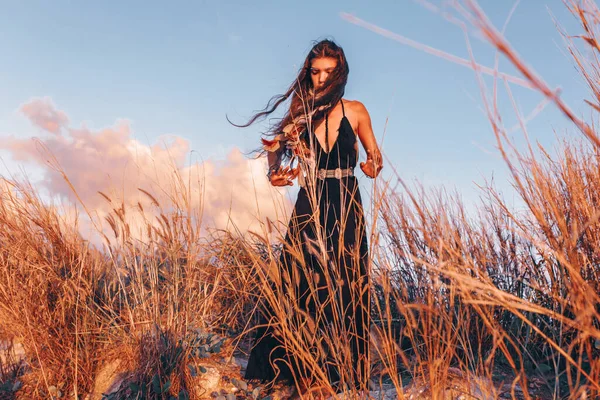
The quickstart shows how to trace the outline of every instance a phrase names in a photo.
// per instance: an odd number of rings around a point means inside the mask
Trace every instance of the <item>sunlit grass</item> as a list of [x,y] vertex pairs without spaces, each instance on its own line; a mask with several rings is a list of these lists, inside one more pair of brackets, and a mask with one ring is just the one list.
[[[379,389],[395,390],[397,398],[468,398],[597,398],[600,394],[600,329],[599,325],[600,261],[600,157],[596,124],[579,119],[540,79],[536,78],[474,7],[462,9],[523,75],[573,121],[582,134],[582,141],[565,142],[556,153],[516,148],[508,138],[492,99],[484,98],[492,128],[526,211],[516,213],[492,187],[484,187],[477,210],[467,210],[457,195],[402,184],[398,191],[377,180],[369,225],[371,297],[370,352],[371,374],[360,378],[360,388],[348,387],[345,398],[365,398]],[[201,208],[191,208],[186,183],[174,172],[173,181],[180,184],[161,204],[150,190],[140,192],[152,200],[153,208],[136,210],[136,227],[147,233],[141,237],[132,234],[131,215],[122,205],[115,206],[101,229],[105,245],[100,251],[79,235],[77,224],[67,223],[60,211],[42,201],[33,187],[13,181],[1,186],[0,207],[0,339],[23,346],[25,365],[7,356],[0,358],[0,398],[83,398],[94,390],[99,373],[114,360],[119,360],[125,383],[112,398],[210,398],[199,381],[197,369],[227,360],[246,351],[262,303],[271,310],[271,320],[287,351],[303,362],[296,381],[304,398],[336,396],[322,364],[333,359],[344,387],[354,366],[339,301],[339,278],[334,271],[326,282],[333,304],[318,303],[313,317],[300,308],[293,289],[296,277],[279,266],[281,247],[268,223],[263,231],[243,234],[235,230],[208,232],[202,225]],[[585,35],[583,45],[597,49],[598,8],[586,3],[585,11],[570,2],[573,14],[581,20]],[[597,73],[600,68],[596,56],[584,58],[573,44],[571,50],[596,99],[600,98]],[[327,264],[323,233],[319,233],[310,250]],[[299,243],[292,240],[286,248],[305,269]],[[328,308],[334,310],[326,331],[320,330],[318,320]],[[252,387],[237,392],[252,398]]]

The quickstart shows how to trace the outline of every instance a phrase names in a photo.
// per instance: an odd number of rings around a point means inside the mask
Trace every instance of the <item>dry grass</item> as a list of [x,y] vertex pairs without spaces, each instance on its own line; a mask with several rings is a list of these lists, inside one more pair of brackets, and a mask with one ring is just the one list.
[[[21,391],[25,398],[45,398],[58,392],[69,397],[90,393],[98,369],[107,361],[118,358],[134,373],[131,379],[149,387],[158,375],[161,391],[167,383],[171,388],[193,394],[184,374],[191,347],[184,344],[194,340],[197,329],[241,330],[252,307],[253,282],[251,269],[235,240],[228,235],[210,240],[199,235],[200,219],[193,213],[184,214],[179,204],[171,204],[169,212],[158,210],[156,220],[147,222],[148,237],[142,242],[131,238],[124,206],[117,208],[107,219],[114,234],[105,252],[99,252],[79,236],[77,227],[65,224],[57,210],[42,203],[31,187],[8,182],[0,202],[0,272],[0,324],[3,338],[23,345],[28,364]],[[229,262],[216,265],[208,261],[214,256]],[[161,394],[155,398],[168,398]]]
[[[596,398],[600,396],[600,328],[599,324],[600,262],[600,144],[594,124],[580,120],[542,80],[535,76],[489,23],[474,2],[456,6],[459,14],[478,29],[510,60],[535,87],[571,119],[585,141],[566,142],[553,154],[541,147],[519,150],[509,141],[493,98],[483,98],[500,150],[512,174],[513,183],[527,210],[516,213],[491,186],[482,188],[482,200],[477,211],[466,210],[458,195],[403,185],[400,192],[377,181],[370,245],[372,290],[371,318],[371,376],[361,376],[361,387],[348,390],[348,397],[364,398],[373,386],[394,386],[399,398],[457,398],[461,392],[464,398]],[[133,239],[129,220],[131,211],[118,204],[106,221],[111,230],[103,231],[106,247],[100,252],[78,235],[78,227],[64,222],[58,209],[44,203],[30,186],[9,181],[4,187],[0,201],[0,338],[23,345],[27,366],[16,370],[6,358],[0,360],[0,398],[86,398],[103,366],[118,358],[125,373],[121,390],[109,398],[199,398],[206,395],[191,372],[204,361],[197,351],[202,332],[215,332],[228,338],[220,352],[229,358],[252,330],[259,300],[267,304],[285,348],[303,362],[297,381],[308,387],[305,398],[336,395],[321,364],[333,358],[326,348],[337,348],[333,356],[343,383],[349,382],[352,359],[343,320],[335,317],[325,333],[298,306],[291,287],[295,278],[278,267],[280,247],[271,242],[270,225],[263,232],[244,236],[234,231],[205,235],[198,210],[190,208],[189,193],[179,176],[173,177],[179,188],[170,195],[170,204],[161,204],[148,192],[155,209],[134,211],[144,222],[145,240]],[[568,2],[569,8],[582,21],[584,46],[591,46],[593,53],[585,58],[574,42],[568,46],[591,89],[595,110],[600,97],[596,35],[600,13],[592,2]],[[325,242],[322,233],[312,245],[314,254],[325,259]],[[336,276],[326,283],[335,299],[337,294]],[[318,304],[318,315],[326,310],[326,304]],[[17,378],[23,386],[13,386]]]

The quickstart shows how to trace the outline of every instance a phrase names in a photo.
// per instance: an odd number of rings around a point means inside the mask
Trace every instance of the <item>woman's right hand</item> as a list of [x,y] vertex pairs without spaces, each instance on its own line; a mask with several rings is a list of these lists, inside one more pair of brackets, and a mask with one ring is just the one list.
[[270,181],[271,185],[276,186],[292,186],[293,184],[292,180],[298,176],[299,171],[299,167],[293,168],[289,168],[291,167],[287,166],[281,169],[281,167],[271,172],[270,177]]

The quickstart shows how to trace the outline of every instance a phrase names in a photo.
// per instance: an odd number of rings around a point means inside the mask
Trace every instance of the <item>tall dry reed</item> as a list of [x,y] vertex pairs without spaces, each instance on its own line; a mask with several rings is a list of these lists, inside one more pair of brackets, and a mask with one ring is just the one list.
[[[563,143],[555,152],[534,145],[521,150],[508,138],[494,98],[482,97],[498,146],[512,175],[512,181],[526,208],[514,211],[492,186],[482,186],[482,198],[477,210],[467,209],[457,194],[402,184],[399,191],[383,182],[376,182],[369,231],[372,296],[370,316],[372,376],[362,376],[360,388],[348,387],[346,396],[365,399],[370,389],[394,387],[397,398],[408,398],[418,392],[426,398],[497,398],[507,394],[515,398],[597,398],[600,394],[599,272],[600,193],[598,137],[594,124],[578,118],[549,86],[526,66],[472,0],[456,6],[457,14],[476,27],[545,96],[571,120],[584,139]],[[203,228],[201,210],[192,205],[190,186],[175,173],[174,186],[166,199],[159,201],[151,190],[142,191],[152,205],[129,208],[105,195],[113,209],[105,221],[111,229],[103,231],[105,247],[99,251],[78,235],[77,225],[66,223],[59,209],[43,202],[31,186],[13,183],[3,187],[0,203],[0,331],[2,338],[23,344],[27,365],[22,376],[23,387],[13,394],[23,398],[82,397],[91,392],[101,367],[118,358],[129,372],[128,385],[119,393],[125,398],[197,398],[207,395],[196,385],[188,366],[196,361],[193,346],[198,331],[216,331],[232,336],[251,333],[258,302],[269,304],[273,323],[287,350],[303,362],[295,383],[306,388],[303,397],[336,396],[322,363],[333,359],[344,383],[349,382],[353,363],[340,309],[325,332],[301,308],[291,289],[295,278],[279,266],[280,250],[266,224],[265,231],[245,236],[234,230],[209,234]],[[595,99],[588,102],[597,110],[598,86],[597,30],[600,13],[593,2],[568,2],[568,7],[582,23],[581,44],[568,40],[568,46]],[[325,238],[321,233],[310,248],[326,264]],[[335,274],[325,283],[335,299],[339,289]],[[286,247],[304,268],[298,242]],[[143,236],[133,235],[132,214],[144,230]],[[0,364],[3,380],[15,374]],[[578,46],[591,47],[592,53],[580,51]]]

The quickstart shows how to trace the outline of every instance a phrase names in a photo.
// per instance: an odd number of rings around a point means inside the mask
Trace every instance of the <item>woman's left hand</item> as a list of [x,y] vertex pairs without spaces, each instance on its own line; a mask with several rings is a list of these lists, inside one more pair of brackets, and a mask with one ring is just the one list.
[[367,150],[367,158],[366,162],[361,162],[360,167],[364,174],[371,178],[375,178],[379,173],[383,167],[382,160],[380,155],[374,158],[370,150]]

